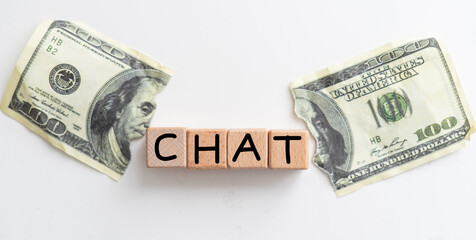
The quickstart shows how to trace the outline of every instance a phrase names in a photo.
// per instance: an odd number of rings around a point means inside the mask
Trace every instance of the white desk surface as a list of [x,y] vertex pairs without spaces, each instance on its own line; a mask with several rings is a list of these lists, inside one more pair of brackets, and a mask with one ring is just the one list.
[[[145,138],[137,140],[132,143],[132,161],[123,178],[118,183],[61,152],[14,120],[0,113],[0,239],[303,239],[475,239],[476,193],[476,141],[468,142],[465,148],[417,168],[340,198],[336,197],[326,174],[313,165],[306,171],[240,170],[208,171],[194,171],[183,169],[146,169],[145,164]],[[475,67],[476,45],[476,22],[475,5],[467,1],[265,1],[144,1],[3,1],[0,16],[1,41],[0,48],[0,92],[2,96],[19,55],[36,26],[44,19],[80,20],[93,28],[146,54],[176,70],[167,88],[157,97],[158,109],[151,126],[174,126],[194,128],[238,128],[305,129],[305,124],[294,115],[292,98],[288,86],[291,81],[390,42],[430,36],[436,37],[447,45],[473,113],[476,113],[476,74]],[[313,154],[316,142],[312,139],[310,148]]]

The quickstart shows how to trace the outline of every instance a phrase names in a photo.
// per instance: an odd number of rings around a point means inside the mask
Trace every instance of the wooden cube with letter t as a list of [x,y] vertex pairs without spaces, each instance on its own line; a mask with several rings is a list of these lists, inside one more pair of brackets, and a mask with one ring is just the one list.
[[307,169],[309,165],[309,132],[306,130],[270,130],[268,135],[269,137],[268,141],[269,143],[269,168],[278,169]]
[[223,169],[227,168],[227,129],[189,129],[187,132],[187,167],[191,169]]

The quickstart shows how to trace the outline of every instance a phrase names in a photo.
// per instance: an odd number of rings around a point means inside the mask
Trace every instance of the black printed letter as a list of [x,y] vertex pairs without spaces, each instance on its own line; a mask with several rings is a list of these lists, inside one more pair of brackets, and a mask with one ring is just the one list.
[[215,137],[215,146],[203,147],[199,147],[199,135],[197,134],[195,134],[195,164],[199,164],[199,151],[215,151],[215,161],[217,165],[219,162],[219,134],[216,134]]
[[[236,151],[232,159],[233,162],[236,162],[238,157],[241,152],[248,151],[253,151],[254,154],[257,160],[260,161],[260,156],[255,146],[252,138],[250,134],[248,132],[244,137],[240,145]],[[248,140],[250,143],[250,147],[246,147],[245,149],[244,145],[245,145]]]
[[300,140],[303,138],[300,136],[291,136],[287,135],[285,136],[274,136],[273,139],[276,140],[285,140],[285,144],[286,158],[286,163],[289,164],[291,163],[290,154],[290,141],[293,140]]
[[155,145],[155,151],[156,157],[160,160],[164,161],[168,161],[176,159],[177,157],[176,155],[166,156],[165,157],[160,154],[159,149],[159,145],[160,141],[164,139],[165,138],[177,138],[177,135],[172,133],[166,133],[168,134],[163,134],[159,136],[156,140]]

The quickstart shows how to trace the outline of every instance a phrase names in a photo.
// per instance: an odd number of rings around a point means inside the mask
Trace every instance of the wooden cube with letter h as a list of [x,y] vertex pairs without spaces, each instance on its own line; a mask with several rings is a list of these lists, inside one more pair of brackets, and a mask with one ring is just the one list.
[[227,142],[227,129],[189,129],[187,132],[187,167],[190,169],[223,169],[227,168],[227,150],[226,146]]

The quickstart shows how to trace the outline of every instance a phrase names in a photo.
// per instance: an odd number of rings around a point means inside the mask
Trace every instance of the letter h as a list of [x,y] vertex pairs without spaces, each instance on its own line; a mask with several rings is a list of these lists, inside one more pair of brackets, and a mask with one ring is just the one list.
[[194,151],[195,151],[194,157],[195,161],[195,164],[199,164],[199,152],[202,151],[215,151],[215,163],[218,164],[219,162],[219,134],[215,134],[215,144],[214,146],[210,146],[200,147],[199,144],[199,135],[197,134],[196,133],[194,137],[195,139],[195,147]]

